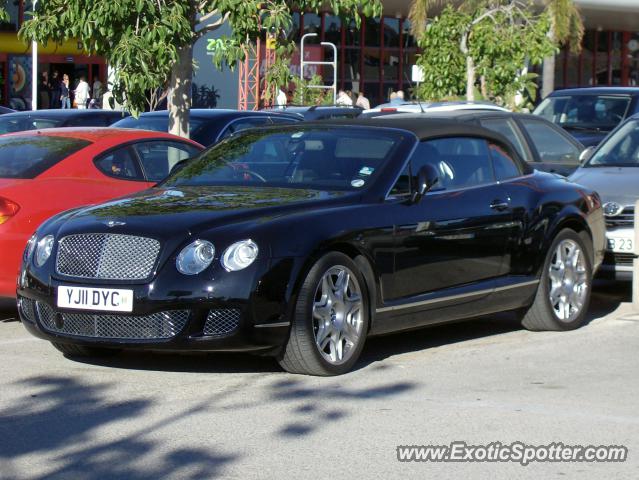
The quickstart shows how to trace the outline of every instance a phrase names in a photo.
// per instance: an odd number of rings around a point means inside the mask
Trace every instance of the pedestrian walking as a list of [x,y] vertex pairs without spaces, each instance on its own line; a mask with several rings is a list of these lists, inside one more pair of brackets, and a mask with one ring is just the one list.
[[61,107],[61,89],[60,85],[61,83],[61,79],[57,70],[53,72],[52,78],[50,82],[50,108],[56,109]]
[[64,73],[62,83],[61,81],[60,86],[61,96],[60,94],[61,108],[64,109],[71,109],[70,96],[70,80],[68,75]]
[[358,94],[358,97],[356,102],[356,106],[366,110],[370,109],[370,101],[365,97],[363,92],[361,90]]
[[41,80],[38,86],[38,98],[37,100],[38,104],[38,108],[43,109],[50,109],[50,92],[51,90],[48,77],[48,72],[44,71],[41,75]]
[[103,90],[103,85],[99,79],[100,78],[96,77],[93,83],[92,88],[92,97],[95,101],[94,103],[99,106],[95,108],[99,108],[102,104]]
[[87,103],[90,97],[90,88],[84,77],[85,76],[81,76],[78,84],[74,92],[75,94],[75,100],[78,109],[87,109]]

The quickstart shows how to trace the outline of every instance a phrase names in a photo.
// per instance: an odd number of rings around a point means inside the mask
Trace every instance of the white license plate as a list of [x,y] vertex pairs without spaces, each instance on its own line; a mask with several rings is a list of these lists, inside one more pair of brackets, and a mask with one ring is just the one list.
[[632,238],[622,237],[617,237],[609,236],[607,239],[607,248],[611,251],[617,253],[634,253],[634,242]]
[[68,286],[58,286],[57,306],[64,308],[88,310],[113,311],[132,312],[133,308],[133,291],[124,289],[95,288]]

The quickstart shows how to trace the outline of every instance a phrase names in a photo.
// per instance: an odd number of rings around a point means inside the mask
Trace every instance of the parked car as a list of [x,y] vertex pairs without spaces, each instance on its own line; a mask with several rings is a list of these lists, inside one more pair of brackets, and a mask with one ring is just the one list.
[[[244,129],[262,127],[277,124],[286,124],[299,122],[303,120],[299,115],[280,112],[264,112],[217,109],[191,109],[189,121],[190,138],[205,146],[210,146],[227,137]],[[113,126],[120,128],[131,128],[165,132],[169,130],[169,123],[168,110],[142,113],[139,118],[129,117],[116,122]]]
[[583,166],[569,178],[573,181],[598,191],[602,199],[606,221],[607,251],[599,274],[604,277],[623,281],[632,280],[633,261],[636,257],[635,237],[634,232],[635,204],[639,197],[639,115],[635,115],[623,123],[600,144]]
[[605,245],[603,212],[596,193],[551,174],[533,171],[502,136],[481,127],[443,119],[413,118],[393,123],[371,120],[330,121],[264,128],[231,137],[190,160],[157,187],[121,199],[60,214],[42,225],[26,246],[18,290],[20,316],[30,333],[50,341],[67,356],[106,354],[122,349],[217,350],[255,351],[275,356],[288,372],[321,375],[341,374],[353,368],[368,336],[509,310],[523,311],[523,325],[533,330],[569,330],[583,324],[590,296],[592,274],[601,262]]
[[69,128],[32,131],[0,136],[0,249],[2,261],[0,265],[0,297],[15,297],[16,280],[24,245],[40,223],[51,216],[67,209],[100,202],[147,188],[166,177],[172,165],[200,151],[203,147],[197,143],[162,133],[100,128]]
[[480,101],[475,102],[461,101],[423,102],[410,101],[398,104],[392,103],[381,104],[376,107],[363,112],[363,117],[374,117],[384,115],[400,113],[442,112],[464,110],[483,110],[500,111],[509,112],[507,109],[490,102]]
[[2,106],[0,106],[0,115],[9,114],[7,113],[12,113],[16,112],[15,110]]
[[51,109],[47,110],[25,111],[10,113],[0,116],[0,134],[32,130],[39,130],[48,128],[69,127],[103,127],[111,125],[124,117],[128,116],[128,113],[117,111],[90,109],[81,110],[73,109]]
[[338,106],[322,106],[288,106],[283,109],[269,109],[263,111],[272,112],[285,112],[291,114],[297,114],[307,121],[346,118],[357,118],[364,110],[358,107]]
[[[585,148],[579,142],[561,128],[546,120],[535,115],[505,111],[487,110],[467,110],[463,109],[444,112],[426,112],[417,116],[423,115],[435,118],[445,118],[482,126],[505,136],[512,144],[521,158],[525,160],[535,169],[568,176],[579,166],[580,156]],[[391,120],[403,118],[417,117],[413,114],[398,114],[384,118]]]
[[555,91],[543,100],[533,113],[549,120],[565,129],[585,146],[595,146],[610,132],[625,119],[639,112],[639,87],[591,87],[560,90]]

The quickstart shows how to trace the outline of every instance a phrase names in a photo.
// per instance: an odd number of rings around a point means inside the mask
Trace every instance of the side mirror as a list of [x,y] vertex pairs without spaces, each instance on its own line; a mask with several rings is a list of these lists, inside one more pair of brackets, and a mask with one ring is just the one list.
[[429,164],[426,164],[420,168],[415,178],[416,180],[415,190],[412,195],[412,203],[418,203],[421,199],[439,180],[437,171],[435,167]]
[[587,161],[590,159],[596,148],[597,147],[591,146],[589,146],[583,150],[579,156],[579,163],[582,165]]

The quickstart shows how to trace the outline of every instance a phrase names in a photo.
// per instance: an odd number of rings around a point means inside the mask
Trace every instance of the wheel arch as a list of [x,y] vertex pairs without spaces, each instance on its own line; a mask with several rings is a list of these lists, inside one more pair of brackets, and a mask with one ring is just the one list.
[[297,302],[298,294],[306,276],[317,260],[327,253],[334,252],[342,253],[350,258],[359,268],[364,280],[368,295],[369,301],[368,307],[370,320],[369,325],[369,331],[375,320],[376,309],[379,302],[380,283],[379,276],[373,267],[374,263],[365,252],[350,243],[344,242],[337,242],[319,246],[308,255],[299,269],[296,276],[290,296],[292,306]]
[[576,213],[570,213],[557,219],[549,228],[543,246],[543,255],[540,256],[540,261],[537,266],[538,274],[541,270],[545,258],[545,254],[551,246],[553,241],[560,232],[565,229],[573,230],[577,235],[581,237],[585,245],[591,265],[594,265],[595,259],[595,254],[593,244],[593,237],[587,222],[582,216]]

